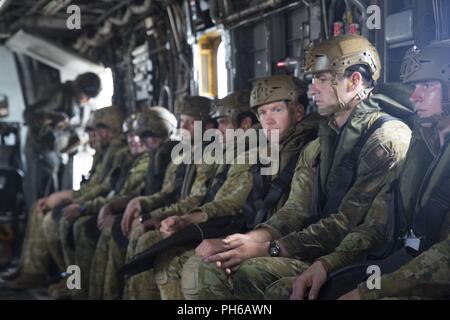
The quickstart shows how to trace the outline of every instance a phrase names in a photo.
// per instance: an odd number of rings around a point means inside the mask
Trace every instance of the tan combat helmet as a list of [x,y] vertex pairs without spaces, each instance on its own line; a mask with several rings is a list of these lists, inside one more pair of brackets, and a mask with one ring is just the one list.
[[236,128],[239,126],[238,121],[238,116],[243,113],[247,112],[251,112],[250,105],[250,91],[236,91],[232,93],[221,99],[215,99],[214,102],[212,117],[213,118],[229,117],[232,123],[234,128]]
[[450,40],[445,40],[432,43],[420,51],[414,46],[407,54],[403,62],[401,69],[401,78],[404,83],[412,84],[416,82],[439,80],[442,86],[443,101],[442,102],[444,111],[437,115],[424,119],[420,119],[421,122],[436,123],[450,115],[450,106],[448,93],[448,89],[450,86]]
[[296,77],[289,75],[276,75],[274,76],[258,79],[254,82],[250,98],[250,107],[255,113],[259,106],[270,103],[280,101],[287,101],[290,108],[292,102],[298,102],[300,97],[306,93],[307,87],[305,83]]
[[[307,52],[305,58],[305,74],[314,74],[322,72],[331,72],[332,76],[332,86],[340,104],[335,106],[324,112],[328,114],[333,113],[341,109],[345,109],[346,105],[342,102],[337,92],[337,77],[343,77],[347,68],[356,65],[363,65],[367,66],[373,81],[377,81],[380,77],[381,67],[381,61],[378,53],[375,47],[365,38],[359,35],[340,35],[312,46]],[[356,96],[360,100],[365,99],[371,90],[367,90],[363,90]]]
[[176,112],[181,115],[181,114],[200,118],[200,120],[205,121],[210,120],[211,118],[212,104],[212,100],[206,97],[198,96],[188,96],[183,98],[181,102],[177,104],[176,108]]
[[151,135],[162,138],[169,138],[175,132],[178,123],[176,117],[167,109],[163,107],[159,106],[154,106],[139,113],[133,123],[133,128],[139,136],[147,135]]
[[114,106],[109,106],[111,107],[107,107],[95,110],[94,115],[94,124],[96,127],[102,125],[108,127],[112,132],[116,134],[120,134],[122,129],[123,115],[121,111],[118,107]]

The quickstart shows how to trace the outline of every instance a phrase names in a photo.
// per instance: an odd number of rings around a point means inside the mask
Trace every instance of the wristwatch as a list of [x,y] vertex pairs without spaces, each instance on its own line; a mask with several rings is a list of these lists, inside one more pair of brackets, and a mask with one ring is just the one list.
[[271,257],[278,257],[280,254],[280,246],[279,246],[277,241],[271,241],[269,245],[268,252]]
[[144,222],[150,219],[151,218],[150,213],[146,213],[142,214],[139,218],[139,222],[143,223]]

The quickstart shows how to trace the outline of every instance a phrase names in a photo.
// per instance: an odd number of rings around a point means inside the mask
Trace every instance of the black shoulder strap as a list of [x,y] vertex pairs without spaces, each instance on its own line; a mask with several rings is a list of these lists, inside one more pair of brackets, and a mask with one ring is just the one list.
[[215,176],[213,185],[209,188],[207,192],[203,201],[203,203],[206,203],[214,200],[214,198],[227,179],[228,173],[231,166],[230,164],[225,164],[220,172]]
[[[247,216],[247,228],[252,229],[257,225],[266,220],[270,209],[275,207],[283,194],[289,189],[295,170],[298,159],[300,155],[299,151],[290,158],[288,163],[276,178],[270,183],[270,187],[265,196],[258,199],[253,203],[256,210],[253,215],[249,215],[249,212],[246,212]],[[253,186],[254,190],[262,187],[258,185],[258,181],[262,179],[260,170],[252,170]]]
[[433,245],[438,242],[441,233],[441,229],[445,222],[450,211],[450,178],[448,178],[434,188],[428,201],[422,209],[414,218],[412,228],[415,235],[422,238],[421,242],[420,251],[429,249]]
[[310,207],[310,211],[311,215],[307,223],[308,225],[316,222],[323,216],[322,211],[322,207],[323,203],[322,202],[324,197],[321,196],[323,191],[322,192],[321,184],[320,161],[320,153],[316,158],[313,166],[315,167],[316,171],[315,170],[314,183],[312,190]]
[[160,191],[163,185],[164,177],[170,161],[171,152],[174,146],[179,143],[176,141],[166,141],[163,145],[153,152],[153,160],[149,162],[149,164],[145,182],[145,186],[143,191],[143,195],[151,195]]
[[161,189],[163,182],[164,178],[165,170],[159,170],[159,172],[156,168],[156,161],[151,161],[149,164],[145,182],[144,195],[151,195],[157,192]]
[[111,181],[111,188],[117,193],[119,193],[121,189],[122,189],[126,182],[128,177],[129,177],[130,171],[139,160],[137,156],[134,160],[130,160],[120,167],[116,177],[115,176],[115,181]]
[[350,153],[346,155],[337,169],[338,177],[335,179],[335,183],[329,187],[329,191],[327,194],[327,199],[318,219],[324,218],[330,214],[336,213],[344,197],[353,184],[356,177],[356,169],[359,156],[365,144],[372,134],[384,124],[389,121],[396,120],[396,118],[388,115],[385,115],[378,118],[362,135],[359,140]]
[[[158,163],[157,159],[153,159],[155,160],[149,162],[146,178],[145,182],[144,195],[151,195],[161,190],[164,178],[165,173],[168,165],[167,161],[163,167],[157,168],[157,163]],[[159,156],[156,152],[155,157]]]
[[187,164],[183,163],[179,164],[176,170],[175,177],[174,189],[168,197],[165,205],[167,206],[176,202],[177,202],[180,197],[183,184],[188,166]]

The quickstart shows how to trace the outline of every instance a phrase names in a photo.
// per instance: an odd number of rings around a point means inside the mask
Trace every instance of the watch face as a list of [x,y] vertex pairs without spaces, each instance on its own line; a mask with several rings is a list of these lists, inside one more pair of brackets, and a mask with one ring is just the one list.
[[278,253],[276,248],[272,247],[269,252],[271,256],[276,256],[277,254]]
[[269,255],[271,256],[275,256],[273,257],[279,256],[279,252],[280,252],[278,245],[276,243],[272,243],[269,248]]

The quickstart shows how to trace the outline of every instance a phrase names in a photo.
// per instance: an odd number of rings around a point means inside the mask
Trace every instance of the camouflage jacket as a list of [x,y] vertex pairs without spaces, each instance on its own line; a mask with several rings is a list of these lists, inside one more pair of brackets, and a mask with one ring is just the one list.
[[[411,134],[409,127],[400,121],[394,120],[385,123],[372,134],[363,146],[357,162],[357,175],[355,181],[346,194],[337,212],[326,217],[313,224],[308,226],[310,220],[312,191],[315,182],[315,164],[320,153],[321,173],[320,182],[326,195],[329,182],[336,178],[335,168],[344,156],[351,151],[363,132],[383,114],[375,101],[368,99],[359,103],[350,116],[346,125],[340,131],[328,120],[322,121],[319,131],[319,138],[308,145],[303,152],[298,162],[289,197],[285,205],[265,224],[261,226],[271,232],[274,238],[281,238],[280,242],[286,249],[289,255],[306,261],[310,261],[333,252],[338,247],[353,251],[359,244],[358,239],[349,234],[353,228],[363,223],[372,201],[386,183],[388,172],[393,169],[405,155],[409,145]],[[332,262],[330,258],[330,269],[342,263],[338,258]]]
[[187,167],[181,188],[181,193],[178,201],[172,204],[168,204],[168,200],[175,188],[175,183],[176,171],[179,165],[177,165],[172,162],[167,169],[161,191],[149,196],[139,197],[140,201],[142,212],[150,212],[152,217],[163,219],[176,213],[187,212],[194,207],[199,205],[205,196],[209,185],[214,176],[217,166],[205,163],[199,164],[187,164]]
[[[107,196],[100,196],[83,203],[84,207],[84,214],[97,214],[101,207],[118,199],[131,198],[138,196],[143,188],[145,183],[145,178],[150,160],[150,155],[147,151],[137,156],[133,157],[130,162],[132,163],[128,166],[124,163],[122,163],[122,168],[119,175],[116,188],[117,190],[111,190]],[[123,182],[119,181],[123,179]]]
[[89,185],[98,183],[99,177],[99,170],[98,172],[99,165],[102,161],[104,154],[104,152],[96,151],[93,157],[93,159],[92,166],[85,180],[81,182],[79,190],[75,191],[77,193],[83,193],[85,188],[88,188]]
[[[200,210],[206,213],[208,218],[243,213],[244,206],[253,187],[253,182],[252,175],[250,171],[251,164],[248,163],[250,150],[244,155],[245,161],[236,160],[236,164],[232,165],[229,171],[225,182],[216,195],[213,201],[206,203],[200,207],[193,210]],[[310,141],[316,137],[318,124],[320,117],[316,114],[312,114],[299,123],[296,127],[292,128],[286,139],[280,143],[280,152],[278,172],[284,169],[291,157],[301,151],[304,146]],[[287,196],[282,196],[275,207],[268,213],[271,214],[281,207],[286,200]],[[277,174],[265,176],[271,181],[277,177]],[[248,164],[239,164],[245,162]]]
[[[398,201],[402,201],[405,216],[400,218],[404,221],[395,221],[404,225],[402,230],[409,230],[412,226],[414,219],[427,202],[435,187],[441,185],[444,179],[449,179],[450,152],[449,139],[447,135],[445,144],[440,148],[438,132],[435,128],[428,129],[416,127],[411,145],[405,160],[395,173],[393,179],[397,179],[400,193]],[[368,290],[366,286],[362,284],[358,286],[360,296],[364,299],[375,299],[395,297],[400,298],[412,297],[423,298],[450,298],[450,211],[441,226],[437,236],[438,242],[396,271],[381,277],[381,290]],[[389,224],[393,222],[390,216],[386,219],[372,221],[373,228],[365,230],[365,242],[371,244],[372,248],[380,245],[387,241],[396,239],[389,239],[386,231]],[[394,193],[387,191],[379,195],[371,209],[375,217],[387,212]],[[355,258],[354,253],[346,255],[350,263]]]
[[105,196],[111,191],[110,179],[112,172],[130,159],[130,154],[125,143],[122,139],[116,138],[109,145],[105,151],[98,151],[104,153],[99,164],[96,167],[94,175],[85,185],[85,186],[78,191],[74,191],[74,203],[82,203],[93,199],[100,196]]

